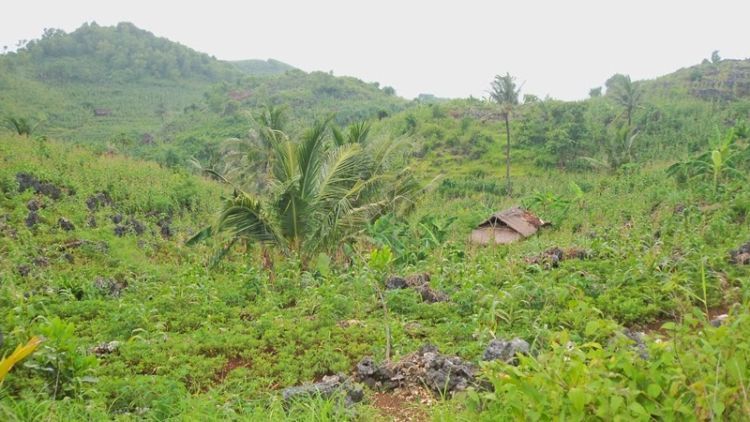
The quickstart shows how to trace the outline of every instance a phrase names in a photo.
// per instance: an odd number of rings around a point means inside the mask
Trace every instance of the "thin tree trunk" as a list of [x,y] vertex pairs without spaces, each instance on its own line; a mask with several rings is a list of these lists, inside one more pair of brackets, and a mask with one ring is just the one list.
[[510,139],[509,118],[509,114],[507,111],[504,115],[506,128],[506,141],[507,139],[506,148],[506,181],[507,185],[506,192],[509,196],[511,192],[510,165]]

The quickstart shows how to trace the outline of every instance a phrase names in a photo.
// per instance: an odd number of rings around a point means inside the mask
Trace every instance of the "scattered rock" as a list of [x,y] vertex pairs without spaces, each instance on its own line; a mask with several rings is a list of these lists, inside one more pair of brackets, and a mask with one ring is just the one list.
[[31,272],[31,266],[24,264],[17,266],[17,272],[23,277],[27,277]]
[[649,355],[647,347],[645,341],[645,333],[643,332],[626,329],[625,328],[624,333],[627,338],[634,342],[633,348],[638,352],[639,357],[645,360],[649,360]]
[[171,222],[171,216],[167,216],[158,220],[156,224],[160,229],[160,233],[163,238],[168,239],[172,237],[173,233],[170,226]]
[[351,320],[343,320],[338,322],[337,325],[342,328],[348,328],[354,326],[363,326],[365,325],[362,321],[354,319],[349,319]]
[[385,284],[386,289],[391,290],[399,289],[403,289],[408,287],[407,283],[405,279],[399,276],[392,276],[388,278]]
[[51,182],[41,181],[33,175],[28,173],[21,172],[16,174],[16,179],[19,186],[19,192],[24,192],[27,190],[32,189],[36,193],[44,195],[56,200],[60,199],[62,195],[62,189]]
[[527,356],[529,353],[530,347],[529,343],[522,339],[518,338],[515,338],[509,341],[498,339],[493,339],[485,350],[482,359],[485,361],[489,361],[500,360],[507,363],[513,364],[517,364],[517,356],[522,354]]
[[65,231],[70,231],[75,230],[75,227],[73,223],[69,220],[66,218],[63,217],[59,218],[58,223],[59,227]]
[[112,204],[112,200],[109,195],[105,190],[104,192],[100,192],[90,196],[85,201],[87,206],[90,211],[95,211],[104,206],[108,206]]
[[35,198],[34,198],[27,202],[26,206],[29,211],[37,211],[43,208],[43,204],[39,199]]
[[27,228],[32,228],[37,224],[40,222],[40,218],[36,211],[30,211],[25,220],[25,224]]
[[127,282],[123,281],[119,281],[112,278],[98,277],[94,281],[94,287],[104,294],[114,297],[119,297],[124,289],[127,288]]
[[128,223],[132,229],[136,234],[140,236],[144,233],[146,228],[144,224],[133,218],[128,219]]
[[168,224],[164,224],[160,226],[160,233],[163,238],[167,239],[171,238],[173,234],[171,228]]
[[422,285],[414,288],[420,295],[423,301],[428,303],[445,302],[449,301],[449,296],[443,292],[433,289],[426,283]]
[[406,334],[413,338],[421,338],[426,336],[426,331],[423,325],[417,322],[410,322],[404,325],[404,330]]
[[4,214],[6,215],[0,216],[0,237],[6,236],[12,239],[17,239],[17,231],[15,228],[8,224],[10,218],[8,214]]
[[114,229],[114,234],[119,237],[121,237],[128,233],[128,227],[127,227],[123,225],[116,225]]
[[95,228],[97,227],[97,223],[96,218],[94,215],[89,215],[87,219],[87,224],[89,228]]
[[724,322],[729,316],[726,314],[722,314],[717,316],[710,321],[710,323],[713,327],[717,327],[717,328],[724,324]]
[[526,263],[530,265],[541,265],[546,269],[557,268],[561,261],[569,259],[586,259],[590,257],[590,255],[586,250],[574,247],[564,250],[558,247],[553,247],[539,255],[527,257],[525,259]]
[[430,273],[418,273],[406,277],[394,276],[389,277],[385,283],[386,289],[392,290],[399,289],[411,288],[419,293],[423,301],[430,303],[443,302],[448,301],[449,299],[448,295],[443,292],[435,290],[429,285],[430,277]]
[[120,224],[123,220],[123,215],[121,214],[116,214],[112,216],[111,219],[114,224]]
[[366,385],[370,388],[376,390],[392,390],[398,386],[398,381],[394,379],[394,371],[387,365],[383,365],[379,366],[374,362],[373,357],[366,357],[356,365],[356,379]]
[[113,341],[109,342],[105,342],[95,346],[91,350],[92,353],[98,356],[102,356],[111,354],[115,352],[119,349],[121,343],[118,341]]
[[687,207],[683,204],[679,204],[675,205],[673,212],[675,214],[680,214],[684,213]]
[[475,384],[475,367],[469,363],[456,356],[447,356],[439,353],[436,347],[429,345],[425,345],[416,352],[406,356],[399,362],[377,366],[371,357],[367,357],[358,364],[356,370],[356,379],[374,389],[387,390],[404,387],[425,386],[437,394],[452,394],[458,391],[462,391]]
[[419,273],[410,275],[406,277],[406,281],[408,285],[413,287],[427,283],[431,280],[430,274],[425,272],[426,273]]
[[44,182],[39,185],[39,187],[36,192],[49,197],[54,200],[58,200],[62,195],[62,190],[57,186],[52,183],[48,182]]
[[50,264],[47,258],[43,256],[38,256],[40,257],[36,257],[33,261],[34,266],[39,267],[46,267]]
[[746,265],[750,264],[750,241],[741,246],[737,249],[730,251],[730,262],[736,265]]
[[282,391],[282,397],[285,405],[287,406],[297,399],[319,396],[325,398],[330,398],[339,393],[344,394],[344,403],[347,407],[360,402],[364,399],[364,392],[361,386],[352,382],[343,375],[333,375],[324,377],[321,382],[287,388]]

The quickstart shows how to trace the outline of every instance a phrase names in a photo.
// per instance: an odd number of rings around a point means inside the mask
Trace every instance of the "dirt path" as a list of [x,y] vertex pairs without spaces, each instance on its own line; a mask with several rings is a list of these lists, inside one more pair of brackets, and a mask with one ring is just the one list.
[[403,390],[405,389],[397,389],[390,392],[375,393],[371,399],[371,405],[377,409],[384,416],[395,422],[419,422],[428,421],[429,418],[425,408],[433,404],[435,400],[429,392],[423,389]]

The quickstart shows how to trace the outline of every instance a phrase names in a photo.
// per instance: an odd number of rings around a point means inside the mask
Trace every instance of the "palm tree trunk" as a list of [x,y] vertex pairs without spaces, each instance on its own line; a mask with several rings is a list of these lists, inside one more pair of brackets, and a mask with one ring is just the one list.
[[504,115],[505,120],[506,132],[506,141],[507,139],[506,148],[506,184],[507,182],[506,193],[509,195],[511,192],[510,166],[510,140],[509,117],[509,113],[506,112]]

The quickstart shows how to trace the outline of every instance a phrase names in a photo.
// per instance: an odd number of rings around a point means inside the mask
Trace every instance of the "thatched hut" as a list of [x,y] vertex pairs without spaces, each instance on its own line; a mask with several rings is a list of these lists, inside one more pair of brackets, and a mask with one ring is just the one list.
[[471,243],[483,245],[494,244],[507,244],[530,236],[537,232],[537,230],[545,224],[541,219],[527,211],[519,207],[514,207],[503,211],[494,213],[486,220],[478,225],[476,229],[472,231],[470,238]]

